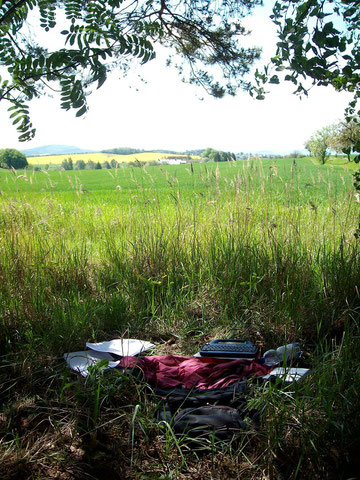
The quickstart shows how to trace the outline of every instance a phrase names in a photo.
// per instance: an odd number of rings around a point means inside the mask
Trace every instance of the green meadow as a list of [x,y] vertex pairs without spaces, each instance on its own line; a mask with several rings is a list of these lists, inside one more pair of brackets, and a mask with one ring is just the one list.
[[[359,275],[360,269],[359,246],[354,234],[359,224],[359,208],[352,183],[351,169],[345,164],[318,165],[311,159],[251,159],[246,161],[74,171],[0,171],[0,353],[1,414],[0,419],[0,474],[2,478],[87,478],[156,479],[245,479],[355,478],[359,468],[360,408]],[[310,375],[299,384],[284,388],[253,386],[250,405],[262,412],[261,426],[256,429],[252,426],[230,445],[215,441],[193,447],[185,437],[177,438],[170,427],[164,431],[153,418],[158,401],[130,376],[95,373],[85,381],[66,369],[62,356],[64,352],[82,350],[86,341],[100,341],[118,337],[139,338],[156,343],[155,354],[172,353],[194,355],[202,344],[214,338],[246,338],[261,346],[262,351],[299,340],[304,351],[301,365],[311,369]]]

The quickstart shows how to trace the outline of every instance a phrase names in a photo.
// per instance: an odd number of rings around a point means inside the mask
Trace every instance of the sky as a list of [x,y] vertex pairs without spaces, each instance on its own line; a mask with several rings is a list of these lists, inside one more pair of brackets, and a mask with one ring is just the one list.
[[[31,142],[18,142],[17,133],[8,117],[7,106],[0,103],[0,148],[27,149],[44,145],[59,144],[69,145],[91,150],[99,150],[120,147],[132,147],[146,150],[163,149],[181,151],[211,147],[220,150],[237,152],[253,152],[268,151],[283,153],[304,149],[304,144],[315,131],[327,125],[337,122],[343,118],[345,108],[351,97],[348,93],[337,93],[330,87],[312,87],[308,97],[301,99],[291,93],[295,87],[288,82],[272,86],[265,100],[254,100],[248,93],[239,92],[237,96],[215,99],[207,95],[202,89],[182,83],[176,71],[164,65],[164,61],[160,58],[137,68],[125,79],[117,72],[113,72],[103,86],[88,97],[89,111],[84,117],[76,118],[74,111],[61,111],[59,98],[41,97],[30,102],[31,121],[38,131]],[[252,30],[252,34],[246,39],[247,45],[263,47],[262,59],[255,65],[260,68],[275,53],[276,31],[269,17],[269,8],[261,8],[245,20],[245,26]],[[139,79],[139,74],[145,79],[146,84]]]

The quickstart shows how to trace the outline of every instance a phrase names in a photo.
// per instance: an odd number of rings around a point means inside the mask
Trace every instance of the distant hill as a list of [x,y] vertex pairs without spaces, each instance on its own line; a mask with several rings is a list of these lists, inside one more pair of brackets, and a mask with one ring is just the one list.
[[79,153],[90,153],[95,151],[93,150],[86,150],[75,146],[61,145],[48,145],[44,146],[26,149],[20,151],[29,157],[33,156],[54,155],[63,155]]

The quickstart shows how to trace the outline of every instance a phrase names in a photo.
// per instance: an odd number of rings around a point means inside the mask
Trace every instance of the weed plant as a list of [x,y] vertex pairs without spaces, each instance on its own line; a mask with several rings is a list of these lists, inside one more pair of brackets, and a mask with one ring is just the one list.
[[[359,246],[353,234],[358,225],[358,205],[352,192],[351,175],[340,166],[317,166],[309,159],[284,159],[94,171],[47,172],[0,172],[0,290],[1,356],[0,374],[2,411],[0,419],[1,454],[0,471],[3,478],[103,478],[108,474],[115,478],[341,478],[350,480],[357,468],[360,431],[358,419],[360,386],[359,325]],[[175,438],[170,425],[165,434],[152,418],[157,402],[131,377],[94,371],[84,383],[63,366],[62,353],[83,349],[86,341],[99,341],[122,336],[148,339],[157,344],[157,353],[194,354],[202,343],[214,337],[247,338],[261,345],[263,350],[299,340],[305,352],[303,362],[313,373],[301,384],[284,389],[273,386],[255,389],[254,405],[264,413],[260,432],[247,432],[238,444],[223,446],[214,441],[201,455],[186,447],[186,439]]]

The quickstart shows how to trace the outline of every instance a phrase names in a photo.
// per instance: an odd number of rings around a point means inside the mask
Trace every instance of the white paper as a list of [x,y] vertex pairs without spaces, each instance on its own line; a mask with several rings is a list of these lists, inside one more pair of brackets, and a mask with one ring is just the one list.
[[143,352],[155,347],[155,345],[149,342],[136,339],[115,339],[110,341],[95,343],[86,343],[86,346],[93,351],[111,353],[120,356],[135,356]]
[[276,367],[267,375],[263,377],[266,381],[271,377],[276,376],[274,377],[279,377],[286,383],[291,383],[295,381],[298,381],[308,374],[310,370],[305,368],[294,368]]
[[85,377],[89,374],[88,367],[95,365],[103,360],[108,360],[108,368],[112,368],[117,367],[121,360],[114,361],[112,356],[107,353],[88,350],[89,351],[83,351],[67,353],[64,354],[64,358],[71,369],[78,372]]

